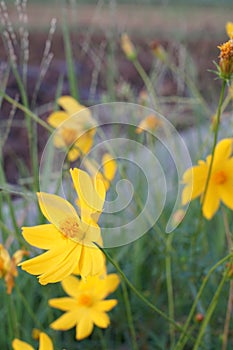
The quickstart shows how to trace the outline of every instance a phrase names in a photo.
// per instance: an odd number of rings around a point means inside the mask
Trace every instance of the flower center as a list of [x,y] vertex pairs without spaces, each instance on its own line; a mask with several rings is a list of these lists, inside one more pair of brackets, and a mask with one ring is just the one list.
[[77,134],[76,130],[68,128],[63,128],[62,133],[62,137],[66,145],[69,146],[73,144],[75,142],[77,138]]
[[223,171],[217,171],[219,172],[215,173],[213,177],[215,184],[219,185],[224,184],[227,180],[227,176],[225,172]]
[[72,239],[79,242],[85,238],[85,233],[82,231],[76,218],[72,216],[69,216],[60,222],[59,227],[65,237]]
[[78,299],[79,304],[81,304],[83,306],[91,306],[93,303],[91,296],[90,296],[86,294],[82,294]]

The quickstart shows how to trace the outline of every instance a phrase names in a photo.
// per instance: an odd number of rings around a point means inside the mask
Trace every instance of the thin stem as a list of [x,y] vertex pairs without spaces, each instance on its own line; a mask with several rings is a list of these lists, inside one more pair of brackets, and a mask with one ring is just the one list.
[[[117,262],[114,261],[104,248],[100,247],[95,241],[94,243],[103,253],[106,257],[109,262],[115,267],[119,274],[132,291],[136,294],[138,298],[142,301],[149,307],[158,314],[173,325],[174,327],[182,333],[184,333],[183,327],[179,325],[172,319],[148,300],[141,294],[129,280],[119,266]],[[193,339],[195,339],[186,333],[185,333],[187,335]]]
[[197,339],[194,345],[193,350],[198,350],[200,346],[200,344],[204,335],[205,330],[209,322],[214,311],[219,300],[220,295],[223,287],[227,278],[228,277],[226,272],[224,272],[223,276],[215,293],[209,306],[204,319],[203,319],[199,333],[197,337]]
[[216,119],[216,124],[214,134],[214,140],[211,155],[210,166],[209,166],[207,178],[203,195],[201,203],[201,208],[203,209],[204,204],[206,197],[207,192],[210,179],[213,165],[215,150],[217,142],[219,128],[221,115],[223,101],[225,90],[226,85],[226,81],[224,79],[222,82],[222,86],[220,94],[217,112]]
[[212,273],[221,265],[231,258],[232,258],[233,254],[231,253],[230,253],[219,261],[210,269],[208,273],[204,278],[200,288],[192,305],[190,312],[186,321],[183,327],[183,333],[180,337],[178,341],[174,350],[182,350],[187,342],[188,338],[186,338],[185,333],[187,333],[188,328],[193,317],[199,300]]
[[97,329],[98,334],[100,341],[102,350],[107,350],[107,346],[103,333],[102,329],[98,328]]
[[[169,316],[171,319],[175,319],[174,314],[174,305],[173,286],[172,278],[171,263],[171,255],[172,243],[173,235],[169,234],[166,241],[166,256],[165,258],[166,276],[167,291],[168,297],[168,306]],[[175,331],[174,327],[171,323],[170,326],[170,346],[172,349],[175,341]]]
[[125,283],[123,279],[121,283],[122,288],[124,301],[125,305],[126,313],[128,322],[131,335],[132,343],[132,349],[134,350],[138,350],[138,347],[136,338],[136,334],[133,322],[132,313],[130,304],[129,299],[127,288]]

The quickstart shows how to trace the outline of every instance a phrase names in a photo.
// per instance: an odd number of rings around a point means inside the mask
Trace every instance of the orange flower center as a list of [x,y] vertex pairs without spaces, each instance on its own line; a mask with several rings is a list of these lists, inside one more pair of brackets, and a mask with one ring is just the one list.
[[233,58],[233,41],[231,38],[230,40],[226,42],[220,46],[217,47],[220,49],[220,56],[219,56],[220,58],[229,60]]
[[81,304],[83,306],[91,306],[93,303],[92,297],[86,294],[83,294],[79,297],[78,301],[80,305]]
[[79,241],[84,239],[85,233],[81,230],[78,222],[76,218],[72,216],[69,216],[60,222],[59,227],[65,237],[72,239],[79,242]]
[[224,184],[227,180],[227,176],[225,172],[223,171],[217,171],[219,172],[215,173],[213,177],[215,184],[220,185]]
[[75,142],[77,138],[77,134],[76,130],[68,128],[63,128],[62,133],[62,137],[66,145],[69,146],[73,144]]

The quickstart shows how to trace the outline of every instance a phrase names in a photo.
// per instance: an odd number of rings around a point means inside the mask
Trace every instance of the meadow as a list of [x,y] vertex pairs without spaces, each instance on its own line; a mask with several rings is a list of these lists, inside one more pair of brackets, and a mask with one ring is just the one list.
[[19,1],[0,2],[1,43],[0,70],[0,260],[0,350],[72,350],[76,349],[131,350],[230,350],[233,346],[233,254],[232,249],[233,171],[232,103],[233,95],[233,23],[231,2],[192,2],[189,7],[181,1],[110,2],[76,1]]

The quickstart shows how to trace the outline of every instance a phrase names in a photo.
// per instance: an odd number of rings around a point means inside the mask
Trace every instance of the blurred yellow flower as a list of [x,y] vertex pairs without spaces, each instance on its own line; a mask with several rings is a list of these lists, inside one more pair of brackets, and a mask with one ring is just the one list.
[[7,288],[7,294],[11,294],[12,290],[14,286],[14,278],[18,276],[17,265],[21,260],[22,260],[23,256],[28,255],[28,254],[29,253],[24,250],[19,250],[15,252],[11,258],[8,252],[1,243],[0,246],[0,278],[4,278]]
[[141,121],[138,127],[135,131],[138,134],[142,133],[144,131],[150,131],[152,132],[156,130],[162,124],[160,119],[155,116],[156,115],[152,114],[150,115],[149,115]]
[[98,163],[93,160],[89,160],[88,158],[84,158],[83,163],[88,172],[90,173],[93,178],[95,178],[95,177],[99,179],[104,183],[106,191],[109,189],[110,185],[114,178],[117,170],[117,164],[116,162],[109,153],[105,153],[102,158],[102,167],[103,169],[100,173]]
[[102,271],[105,262],[103,253],[97,248],[93,242],[97,242],[101,246],[102,241],[100,228],[97,223],[99,217],[102,211],[106,193],[104,185],[99,179],[92,180],[90,176],[83,171],[76,168],[70,170],[73,182],[79,199],[81,215],[81,220],[74,207],[66,200],[56,195],[44,193],[38,193],[38,199],[41,211],[50,224],[28,227],[23,227],[23,235],[26,241],[34,246],[48,251],[39,256],[35,257],[20,264],[23,270],[34,275],[39,275],[39,282],[44,285],[48,283],[54,283],[60,281],[71,274],[79,274],[83,277],[97,274]]
[[231,40],[232,38],[233,40],[233,22],[227,22],[226,25],[226,30],[227,34]]
[[[233,138],[228,138],[220,141],[217,145],[215,149],[213,164],[208,186],[202,207],[204,218],[211,219],[218,209],[221,201],[228,207],[233,210],[233,159],[232,154],[233,148]],[[187,170],[183,176],[183,182],[185,185],[182,195],[182,204],[184,205],[188,203],[190,199],[192,200],[200,196],[202,202],[207,180],[210,165],[212,157],[210,154],[206,159],[206,161],[200,160],[197,165]]]
[[123,33],[121,36],[121,47],[126,56],[129,60],[134,61],[136,59],[137,55],[135,48],[132,42],[129,37],[126,33]]
[[[39,350],[52,350],[54,349],[53,346],[51,339],[50,340],[49,336],[42,332],[40,332],[39,339]],[[12,344],[13,350],[34,350],[34,348],[30,345],[27,343],[16,338],[16,339],[13,340]]]
[[159,41],[153,40],[155,41],[151,42],[150,47],[152,51],[156,58],[160,60],[161,62],[165,62],[167,58],[167,54],[165,50],[162,45],[161,45]]
[[80,340],[86,338],[92,333],[94,324],[101,328],[106,328],[110,325],[110,320],[106,312],[112,309],[117,304],[117,300],[113,299],[104,300],[110,293],[114,292],[119,284],[119,277],[115,274],[111,274],[102,279],[98,276],[89,276],[86,281],[80,280],[73,276],[68,277],[62,281],[63,288],[70,297],[57,298],[49,300],[49,305],[67,312],[49,326],[55,330],[67,330],[76,326],[76,339]]
[[[93,144],[93,139],[96,132],[96,121],[92,118],[90,110],[86,107],[81,105],[78,101],[69,96],[63,96],[58,99],[58,104],[65,110],[61,111],[61,110],[53,112],[47,119],[48,123],[53,127],[57,129],[54,135],[54,143],[55,147],[60,148],[71,147],[68,153],[68,159],[72,161],[76,160],[80,155],[88,153]],[[73,116],[78,115],[75,117]]]

